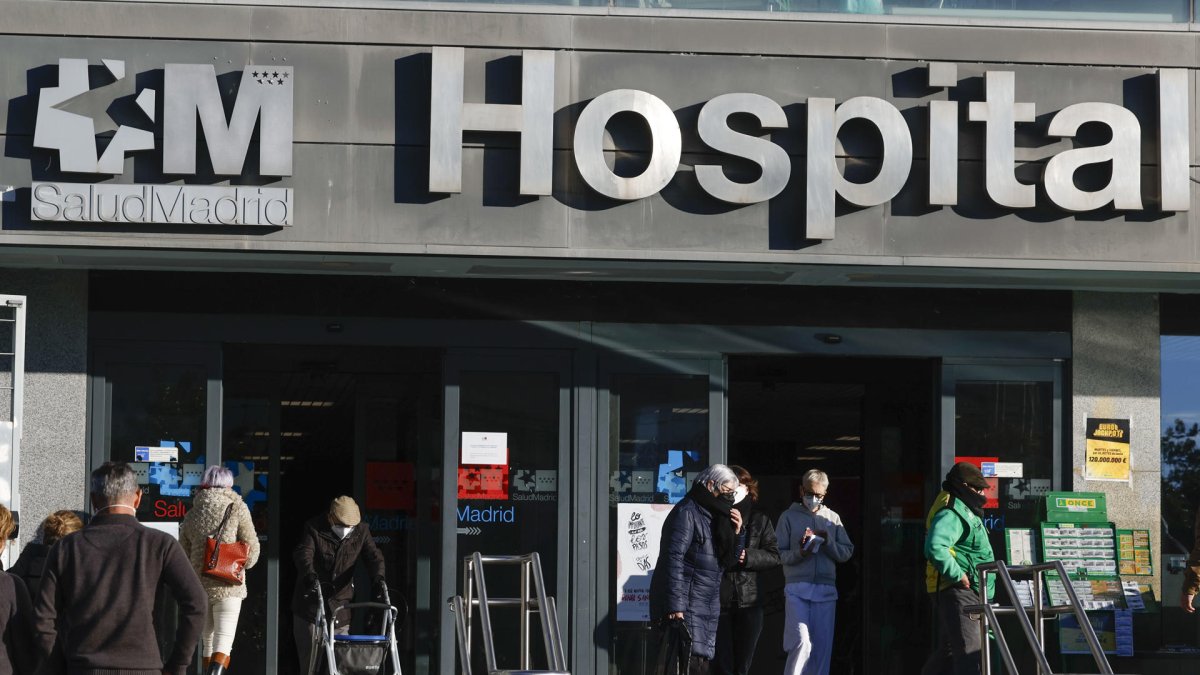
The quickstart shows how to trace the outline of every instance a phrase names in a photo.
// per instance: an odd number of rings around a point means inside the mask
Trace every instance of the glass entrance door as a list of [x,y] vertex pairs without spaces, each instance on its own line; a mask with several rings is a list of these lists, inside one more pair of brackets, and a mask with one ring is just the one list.
[[943,367],[942,390],[942,449],[940,479],[956,461],[1015,463],[1021,466],[1021,478],[991,478],[984,518],[996,556],[1003,556],[1005,549],[1004,528],[1037,527],[1039,501],[1048,491],[1060,489],[1062,472],[1062,383],[1061,366],[1056,363],[975,363],[947,362]]
[[[441,557],[437,527],[441,420],[439,363],[436,353],[400,349],[230,345],[225,350],[222,463],[235,473],[235,487],[250,507],[263,549],[259,565],[247,572],[248,599],[244,602],[233,653],[241,673],[300,673],[292,634],[291,599],[297,576],[292,554],[306,520],[324,514],[332,497],[344,494],[354,497],[384,559],[394,602],[404,601],[408,607],[407,618],[397,632],[404,672],[426,675],[439,672],[433,648],[432,598],[429,577]],[[365,600],[372,581],[361,569],[356,580],[360,600]]]
[[607,541],[607,556],[596,564],[598,630],[596,636],[597,673],[633,675],[652,671],[655,655],[647,599],[649,576],[644,572],[656,563],[658,544],[646,523],[663,519],[670,508],[686,495],[697,473],[723,457],[724,362],[720,357],[687,359],[647,355],[643,358],[620,356],[601,359],[597,387],[597,497],[604,502],[597,507],[598,534]]
[[[565,637],[572,614],[568,593],[571,531],[570,507],[572,382],[570,353],[538,350],[465,350],[448,353],[445,367],[444,514],[442,529],[445,555],[442,566],[443,599],[462,592],[462,558],[476,552],[489,555],[539,554],[547,592],[556,595],[560,624]],[[520,631],[516,608],[492,609],[498,665],[502,670],[519,668]],[[487,584],[490,597],[519,597],[521,587],[515,568],[488,568]],[[444,610],[441,625],[441,654],[446,672],[452,672],[456,657],[453,618]],[[472,654],[474,672],[484,670],[481,630],[473,630]],[[531,643],[532,668],[545,668],[546,659],[540,638]]]

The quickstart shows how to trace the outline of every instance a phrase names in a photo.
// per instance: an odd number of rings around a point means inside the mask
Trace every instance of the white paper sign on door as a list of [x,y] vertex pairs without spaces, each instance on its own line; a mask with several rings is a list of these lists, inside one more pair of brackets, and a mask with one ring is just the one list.
[[672,508],[670,504],[653,504],[619,503],[617,507],[617,560],[616,613],[617,621],[649,621],[649,592],[651,579],[658,556],[663,525]]
[[508,444],[506,432],[461,432],[461,465],[508,465]]

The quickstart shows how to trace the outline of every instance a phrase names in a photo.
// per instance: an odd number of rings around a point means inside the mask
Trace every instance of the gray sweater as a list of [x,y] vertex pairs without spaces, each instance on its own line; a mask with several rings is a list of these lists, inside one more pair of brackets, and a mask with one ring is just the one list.
[[[837,513],[823,505],[814,513],[800,503],[793,503],[780,517],[776,529],[779,550],[787,583],[803,582],[828,585],[836,585],[836,563],[845,562],[853,555],[854,548]],[[828,537],[815,554],[803,551],[802,541],[807,527],[815,531],[827,531]]]

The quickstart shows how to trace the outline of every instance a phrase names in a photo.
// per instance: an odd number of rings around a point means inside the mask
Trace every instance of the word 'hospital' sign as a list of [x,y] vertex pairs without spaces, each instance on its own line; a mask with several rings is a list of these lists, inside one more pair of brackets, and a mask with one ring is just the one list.
[[[893,199],[908,181],[913,165],[913,138],[902,114],[889,100],[861,95],[841,102],[825,97],[807,97],[806,236],[812,239],[833,239],[837,196],[856,206],[878,206]],[[431,193],[461,193],[463,131],[513,132],[520,135],[519,194],[536,196],[552,194],[553,133],[555,64],[553,51],[523,50],[521,104],[492,104],[464,102],[464,49],[455,47],[433,48],[429,176]],[[670,182],[681,165],[682,135],[675,113],[663,100],[646,91],[619,88],[596,96],[583,108],[574,131],[573,158],[585,183],[598,193],[615,200],[639,200],[656,194]],[[1062,150],[1047,161],[1041,182],[1051,202],[1066,211],[1087,212],[1111,205],[1118,210],[1143,210],[1142,172],[1141,123],[1131,110],[1109,102],[1080,102],[1054,113],[1046,133],[1052,138],[1074,138],[1085,124],[1103,124],[1113,132],[1106,144]],[[787,186],[792,168],[788,151],[768,139],[734,130],[731,115],[750,115],[764,132],[789,126],[781,104],[755,93],[727,93],[707,101],[700,109],[696,131],[703,142],[719,153],[749,161],[762,170],[758,179],[744,183],[731,180],[719,164],[698,164],[693,168],[700,187],[713,198],[732,204],[749,204],[771,200]],[[967,103],[966,120],[985,125],[985,192],[997,205],[1019,210],[1036,206],[1037,186],[1016,180],[1015,125],[1036,121],[1036,103],[1016,101],[1014,71],[986,71],[984,100]],[[1190,207],[1190,124],[1187,69],[1159,69],[1158,73],[1158,172],[1156,205],[1162,212],[1185,211]],[[958,204],[959,101],[943,100],[928,102],[928,204],[950,206]],[[627,112],[642,117],[651,132],[650,160],[639,176],[620,176],[609,167],[604,156],[606,125],[616,116]],[[864,120],[878,129],[884,150],[877,175],[865,183],[850,182],[838,168],[835,155],[839,130],[853,120]],[[1076,186],[1075,175],[1087,166],[1111,164],[1111,176],[1104,187],[1088,191]],[[934,62],[928,66],[928,85],[946,91],[958,85],[957,65]]]

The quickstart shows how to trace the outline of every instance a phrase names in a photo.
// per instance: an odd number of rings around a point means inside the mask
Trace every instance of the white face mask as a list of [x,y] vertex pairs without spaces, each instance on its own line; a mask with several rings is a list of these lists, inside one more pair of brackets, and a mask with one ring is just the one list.
[[354,528],[353,526],[332,525],[332,529],[334,533],[339,539],[343,539],[347,538]]
[[748,494],[748,488],[743,485],[739,485],[734,492],[734,503],[740,503]]
[[805,495],[803,498],[805,506],[810,510],[816,512],[822,504],[822,499],[812,495]]

